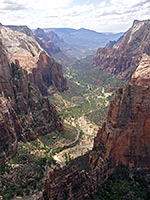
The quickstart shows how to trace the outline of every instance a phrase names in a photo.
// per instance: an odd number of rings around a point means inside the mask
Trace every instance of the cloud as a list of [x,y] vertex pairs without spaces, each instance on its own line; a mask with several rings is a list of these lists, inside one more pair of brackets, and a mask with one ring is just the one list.
[[23,10],[28,8],[26,6],[24,2],[25,1],[19,0],[19,2],[16,0],[2,0],[4,1],[0,1],[0,10],[13,10],[11,11],[16,10]]
[[106,0],[100,1],[96,0],[90,1],[81,0],[83,1],[75,0],[32,0],[28,1],[22,0],[0,0],[0,10],[2,22],[4,24],[28,25],[30,28],[34,28],[41,27],[41,28],[48,27],[61,27],[82,28],[87,28],[95,30],[102,32],[113,31],[113,32],[126,31],[132,24],[135,19],[141,20],[150,18],[149,14],[150,6],[150,0],[126,0],[122,1],[118,0]]
[[69,7],[69,6],[72,1],[73,0],[30,0],[30,5],[33,9],[42,10],[46,10],[44,9],[49,10],[63,8]]

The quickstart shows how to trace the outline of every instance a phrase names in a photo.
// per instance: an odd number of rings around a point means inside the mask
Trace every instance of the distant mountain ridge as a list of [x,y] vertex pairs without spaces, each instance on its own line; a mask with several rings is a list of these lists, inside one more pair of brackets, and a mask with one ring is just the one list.
[[44,28],[43,30],[46,32],[50,31],[54,31],[58,36],[64,40],[64,42],[68,43],[68,44],[82,47],[86,47],[90,49],[90,48],[95,49],[93,48],[98,48],[98,45],[102,47],[106,45],[110,40],[118,40],[119,37],[122,36],[123,33],[115,33],[117,34],[111,33],[102,33],[87,29],[83,28],[78,29],[64,28]]
[[135,20],[132,26],[117,42],[117,43],[113,45],[113,47],[108,49],[104,48],[99,48],[96,53],[93,60],[93,67],[98,67],[100,70],[103,69],[111,73],[118,74],[120,74],[122,78],[129,79],[130,79],[132,75],[136,69],[141,59],[143,54],[145,53],[150,56],[150,20],[146,20],[140,21]]

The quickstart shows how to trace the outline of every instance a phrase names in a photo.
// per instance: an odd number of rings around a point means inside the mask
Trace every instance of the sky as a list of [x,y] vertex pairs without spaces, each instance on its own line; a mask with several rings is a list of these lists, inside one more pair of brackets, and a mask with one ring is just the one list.
[[34,29],[39,27],[42,28],[73,28],[77,29],[81,28],[85,28],[93,30],[100,32],[123,32],[130,28],[134,20],[141,20],[150,19],[150,0],[0,0],[0,22],[5,25],[27,25],[29,28]]

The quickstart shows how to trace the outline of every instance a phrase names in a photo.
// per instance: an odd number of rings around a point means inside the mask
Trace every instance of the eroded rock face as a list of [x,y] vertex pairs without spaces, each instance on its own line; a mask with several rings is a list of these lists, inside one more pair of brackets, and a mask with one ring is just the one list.
[[0,46],[0,73],[1,77],[0,82],[0,164],[5,162],[12,158],[16,154],[18,141],[21,140],[25,142],[30,141],[36,139],[39,135],[43,135],[51,132],[56,129],[62,132],[64,129],[62,121],[54,105],[49,102],[48,98],[43,98],[38,88],[30,80],[28,74],[26,70],[20,67],[18,60],[15,60],[15,63],[10,64],[5,50],[2,44]]
[[94,187],[92,186],[92,182],[87,174],[83,171],[79,173],[78,169],[74,166],[72,167],[64,167],[63,169],[59,169],[52,171],[54,172],[50,174],[49,177],[45,182],[43,195],[44,196],[39,199],[53,199],[62,200],[66,199],[70,200],[74,199],[79,200],[88,200],[94,192]]
[[144,54],[143,55],[138,67],[137,68],[134,74],[132,75],[131,84],[138,85],[150,86],[150,55]]
[[22,67],[29,73],[31,73],[33,68],[35,68],[37,67],[36,63],[38,62],[39,56],[40,54],[43,50],[40,46],[34,39],[33,37],[30,37],[23,33],[22,32],[14,31],[8,28],[4,27],[0,27],[0,36],[1,40],[7,51],[8,57],[9,58],[11,62],[15,62],[16,58],[17,59]]
[[55,54],[61,52],[60,48],[54,43],[53,36],[52,38],[47,36],[47,35],[42,29],[38,28],[34,31],[34,35],[35,39],[46,52],[51,56],[53,54]]
[[[34,38],[27,35],[21,32],[11,30],[11,29],[4,27],[0,27],[0,38],[8,53],[8,56],[11,62],[15,62],[16,58],[18,60],[21,67],[26,70],[30,77],[30,81],[35,81],[34,83],[38,86],[40,90],[43,95],[47,95],[48,93],[47,91],[49,86],[54,84],[55,87],[60,91],[62,91],[68,89],[67,85],[67,81],[63,76],[62,70],[62,66],[54,61],[40,46],[35,40]],[[49,80],[47,80],[47,76],[49,77]],[[51,80],[50,77],[51,77],[53,78]]]
[[141,57],[143,53],[150,54],[150,31],[149,33],[150,25],[150,20],[146,20],[142,21],[135,21],[133,25],[124,35],[113,47],[113,48],[108,49],[104,48],[99,48],[97,51],[95,56],[93,60],[93,66],[102,69],[106,70],[111,73],[120,74],[122,78],[131,78],[131,76],[139,64]]
[[[150,141],[150,106],[149,102],[150,96],[150,87],[139,86],[135,85],[135,86],[128,85],[123,87],[122,87],[117,91],[113,101],[110,104],[109,110],[107,118],[107,122],[103,124],[103,127],[99,130],[97,135],[94,141],[94,147],[99,153],[103,150],[105,152],[103,157],[105,160],[109,160],[111,167],[115,167],[120,164],[123,164],[132,168],[141,169],[141,170],[150,168],[150,145],[149,147]],[[93,169],[97,164],[101,158],[97,158],[96,162],[92,157],[90,161]]]
[[6,95],[11,95],[12,93],[12,86],[10,82],[11,76],[11,68],[6,55],[6,50],[1,46],[3,46],[1,42],[0,47],[0,93],[2,93],[2,92]]
[[[67,80],[63,77],[62,68],[61,64],[58,63],[53,60],[55,59],[53,59],[48,56],[47,56],[45,52],[42,52],[39,57],[39,60],[37,64],[37,73],[34,77],[35,79],[35,76],[38,76],[38,72],[41,76],[43,81],[48,88],[51,85],[55,86],[60,92],[62,92],[67,89],[68,89],[67,84]],[[37,86],[39,85],[37,84],[36,84]]]
[[8,160],[15,156],[15,155],[17,151],[17,146],[19,138],[22,133],[22,128],[18,119],[16,113],[11,104],[11,100],[3,97],[0,97],[0,164],[4,163],[3,162]]

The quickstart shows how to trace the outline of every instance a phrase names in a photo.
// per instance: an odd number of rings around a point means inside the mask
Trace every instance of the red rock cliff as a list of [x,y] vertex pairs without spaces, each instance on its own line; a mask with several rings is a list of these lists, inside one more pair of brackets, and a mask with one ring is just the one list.
[[[143,169],[150,168],[150,145],[149,147],[150,141],[150,106],[149,102],[150,96],[150,88],[148,87],[127,85],[122,87],[117,91],[113,101],[110,104],[107,118],[107,122],[103,124],[103,127],[99,130],[97,135],[94,141],[94,148],[103,147],[105,152],[105,159],[109,160],[113,168],[121,163],[128,166],[132,168],[133,167],[137,169]],[[92,156],[90,161],[93,169],[95,164],[93,161]]]
[[93,66],[109,71],[111,73],[119,74],[124,78],[131,78],[131,76],[134,72],[138,65],[141,59],[142,54],[145,53],[150,54],[150,20],[145,20],[143,21],[135,21],[133,25],[124,35],[113,47],[114,48],[107,49],[103,48],[99,48],[96,53],[93,60]]
[[139,64],[139,65],[133,75],[132,74],[131,84],[138,85],[150,86],[150,55],[144,54],[143,54],[142,58]]
[[37,63],[37,68],[33,68],[33,77],[35,85],[37,85],[43,95],[46,95],[47,90],[45,89],[47,88],[51,85],[55,86],[58,90],[58,91],[62,92],[67,89],[68,89],[67,83],[67,79],[63,77],[62,68],[61,64],[58,63],[54,61],[55,60],[51,58],[44,52],[42,52],[39,57],[39,59]]
[[[51,104],[47,98],[43,98],[39,90],[29,79],[27,71],[20,67],[18,60],[15,60],[15,63],[10,64],[5,50],[2,44],[0,46],[0,109],[0,164],[5,162],[15,156],[17,149],[17,145],[19,140],[28,141],[36,139],[39,135],[43,135],[49,133],[57,128],[59,131],[63,131],[64,129],[62,121],[54,105]],[[40,114],[40,118],[38,117]]]
[[27,71],[30,77],[30,80],[34,81],[34,82],[39,88],[43,96],[48,94],[47,90],[49,86],[52,85],[58,89],[58,91],[63,91],[68,89],[67,85],[67,81],[63,76],[62,70],[62,66],[49,56],[47,52],[44,51],[39,44],[35,41],[34,37],[26,35],[25,33],[20,32],[11,30],[11,29],[4,27],[0,27],[0,37],[8,53],[8,58],[9,58],[11,62],[15,62],[16,58],[19,62],[21,67]]

